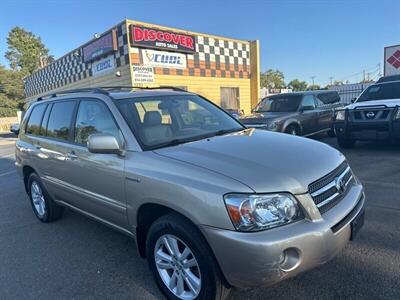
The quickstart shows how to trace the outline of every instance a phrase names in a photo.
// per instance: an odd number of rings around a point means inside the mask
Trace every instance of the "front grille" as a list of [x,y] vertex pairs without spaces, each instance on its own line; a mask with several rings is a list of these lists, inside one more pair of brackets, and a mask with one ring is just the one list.
[[350,111],[350,116],[353,121],[360,121],[364,122],[373,121],[386,121],[390,119],[390,115],[391,109],[385,108],[381,109],[373,108],[369,109],[365,108],[366,109],[358,110],[354,110]]
[[338,203],[346,194],[352,181],[353,177],[351,170],[347,162],[343,162],[340,166],[325,176],[314,182],[309,185],[308,189],[314,202],[322,214]]

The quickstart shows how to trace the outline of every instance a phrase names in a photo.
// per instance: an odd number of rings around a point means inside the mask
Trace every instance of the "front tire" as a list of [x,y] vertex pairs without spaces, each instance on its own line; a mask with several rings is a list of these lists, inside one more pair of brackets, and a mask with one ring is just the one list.
[[337,141],[338,141],[338,145],[342,148],[345,149],[349,149],[354,148],[356,141],[352,139],[350,139],[338,138]]
[[28,179],[28,191],[31,204],[34,212],[36,216],[40,221],[45,223],[55,221],[61,218],[63,212],[63,208],[55,203],[54,202],[46,190],[41,181],[39,176],[35,173],[31,173]]
[[204,238],[195,226],[178,214],[172,213],[162,217],[153,223],[149,230],[146,241],[146,251],[148,262],[157,283],[160,289],[168,299],[224,299],[228,296],[230,289],[226,285],[212,253],[207,243]]
[[293,135],[298,136],[300,135],[300,131],[298,127],[294,125],[290,125],[285,129],[285,133]]

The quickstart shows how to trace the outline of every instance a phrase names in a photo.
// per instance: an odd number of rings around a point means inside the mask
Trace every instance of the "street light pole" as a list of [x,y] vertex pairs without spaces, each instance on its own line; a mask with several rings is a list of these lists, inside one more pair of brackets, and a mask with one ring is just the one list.
[[312,80],[312,89],[314,89],[314,80],[316,76],[312,76],[310,77]]

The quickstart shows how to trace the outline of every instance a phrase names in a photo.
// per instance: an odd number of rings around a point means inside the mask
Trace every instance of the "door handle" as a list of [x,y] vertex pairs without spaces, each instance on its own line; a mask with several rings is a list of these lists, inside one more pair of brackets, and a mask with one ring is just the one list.
[[72,153],[67,153],[65,156],[67,160],[74,160],[78,158],[78,156],[74,153],[76,152],[70,152]]

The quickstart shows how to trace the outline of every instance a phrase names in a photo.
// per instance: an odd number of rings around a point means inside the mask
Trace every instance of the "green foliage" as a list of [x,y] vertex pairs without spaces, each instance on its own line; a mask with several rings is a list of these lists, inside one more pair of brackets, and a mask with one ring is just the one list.
[[20,71],[7,70],[2,66],[0,64],[0,85],[1,89],[0,96],[0,117],[7,117],[16,116],[16,111],[22,110],[25,103],[24,98],[23,77],[25,76],[24,72]]
[[285,88],[284,75],[282,71],[269,69],[265,72],[260,74],[260,83],[261,87],[264,87],[269,89],[274,88]]
[[303,91],[307,90],[307,82],[298,80],[299,79],[295,79],[290,82],[289,81],[288,87],[292,89],[294,91]]
[[317,84],[312,85],[308,86],[308,90],[319,90],[322,88]]
[[42,42],[40,37],[38,37],[31,32],[29,32],[17,26],[12,29],[9,33],[7,38],[8,50],[4,56],[9,60],[11,69],[15,71],[19,71],[20,70],[27,73],[27,74],[31,74],[42,66],[43,66],[45,62],[53,58],[49,55],[49,51]]

